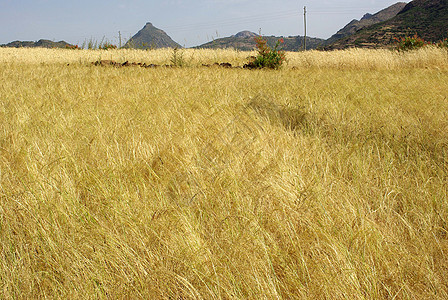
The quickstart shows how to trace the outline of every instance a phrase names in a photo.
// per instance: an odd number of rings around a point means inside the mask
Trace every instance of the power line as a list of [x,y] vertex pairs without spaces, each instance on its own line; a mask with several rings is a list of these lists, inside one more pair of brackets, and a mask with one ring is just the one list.
[[260,15],[256,16],[248,17],[237,18],[214,22],[207,22],[175,26],[164,26],[164,30],[183,31],[187,31],[197,29],[202,29],[230,26],[238,25],[242,24],[246,24],[263,21],[271,21],[280,19],[291,18],[296,17],[298,13],[289,11],[287,12],[265,15]]
[[[208,22],[200,22],[181,25],[163,26],[162,24],[162,28],[167,31],[185,32],[190,31],[213,29],[220,27],[227,27],[239,25],[259,23],[257,25],[258,27],[260,22],[266,22],[297,18],[297,11],[289,10],[284,10],[282,11],[272,12],[248,16],[230,18]],[[306,14],[318,15],[322,14],[335,14],[339,15],[344,14],[351,14],[358,13],[361,11],[374,11],[377,9],[372,7],[358,6],[360,7],[333,7],[317,8],[311,9],[307,8]],[[125,31],[121,31],[121,36],[128,34],[132,35],[132,32]],[[80,39],[90,39],[87,37],[83,37]],[[378,8],[378,11],[383,8]],[[118,35],[118,40],[121,38]]]
[[[202,22],[170,26],[163,26],[164,30],[175,31],[179,32],[197,30],[210,29],[214,29],[217,27],[224,27],[247,24],[264,21],[271,21],[283,19],[291,19],[297,17],[297,11],[288,10],[286,11],[281,11],[268,13],[249,16],[241,17],[228,18],[224,20],[220,20],[211,22]],[[351,14],[358,13],[361,11],[373,11],[377,9],[370,7],[327,7],[323,9],[316,8],[316,9],[307,10],[307,14],[319,15],[320,14]]]

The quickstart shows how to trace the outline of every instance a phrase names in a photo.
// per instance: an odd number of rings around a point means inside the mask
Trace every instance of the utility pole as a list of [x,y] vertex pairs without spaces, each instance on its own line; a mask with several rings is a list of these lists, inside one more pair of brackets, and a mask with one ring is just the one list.
[[306,45],[307,33],[307,28],[306,15],[307,11],[306,10],[306,6],[304,6],[304,48],[305,52],[307,49]]
[[122,42],[121,35],[121,31],[119,31],[119,48],[122,48]]

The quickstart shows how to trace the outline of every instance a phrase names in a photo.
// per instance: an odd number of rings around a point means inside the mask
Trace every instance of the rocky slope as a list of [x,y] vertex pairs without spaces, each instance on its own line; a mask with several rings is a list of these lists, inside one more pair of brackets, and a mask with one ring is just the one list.
[[395,43],[395,39],[416,34],[427,41],[436,42],[448,37],[448,0],[414,0],[406,5],[395,17],[389,20],[373,25],[364,28],[354,34],[341,39],[326,47],[329,49],[343,49],[352,47],[375,48],[384,48],[393,47]]
[[363,16],[360,20],[353,20],[343,28],[327,40],[327,43],[330,44],[340,39],[354,34],[363,28],[389,20],[396,16],[407,4],[404,2],[399,2],[388,7],[372,15],[368,13]]

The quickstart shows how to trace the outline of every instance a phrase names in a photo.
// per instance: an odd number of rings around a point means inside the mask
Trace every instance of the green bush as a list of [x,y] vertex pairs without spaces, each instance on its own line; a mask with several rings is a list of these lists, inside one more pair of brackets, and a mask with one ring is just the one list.
[[255,68],[260,69],[264,68],[277,69],[281,67],[284,62],[286,58],[284,50],[278,49],[281,43],[285,43],[283,39],[278,40],[274,48],[270,48],[267,44],[267,41],[260,36],[257,36],[255,39],[257,46],[258,51],[258,55],[250,61],[247,65],[248,68]]
[[77,45],[66,45],[66,49],[75,50],[80,50],[81,48]]
[[398,51],[407,51],[419,49],[425,46],[430,45],[430,43],[417,36],[417,34],[415,34],[415,35],[411,37],[407,36],[400,39],[396,39],[397,43],[396,47]]
[[183,50],[176,47],[174,48],[173,48],[171,57],[170,61],[172,65],[172,66],[179,67],[183,67],[186,65],[185,60],[183,56]]
[[448,49],[448,40],[446,37],[445,39],[438,42],[437,45],[437,46],[441,48],[445,48]]
[[98,49],[103,50],[117,49],[117,46],[107,42],[103,43],[105,44],[100,44],[100,47],[99,45]]

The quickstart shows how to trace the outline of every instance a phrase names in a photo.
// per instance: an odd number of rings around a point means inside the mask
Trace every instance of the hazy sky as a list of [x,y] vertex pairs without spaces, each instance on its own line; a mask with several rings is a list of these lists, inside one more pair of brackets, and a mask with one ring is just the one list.
[[374,13],[397,2],[399,0],[304,0],[262,0],[258,1],[242,0],[173,0],[159,1],[137,0],[0,0],[0,44],[18,40],[36,41],[40,39],[63,40],[73,44],[81,44],[85,41],[93,39],[99,41],[104,38],[118,45],[118,32],[121,31],[123,39],[127,39],[136,33],[148,22],[165,31],[178,43],[188,47],[202,44],[218,37],[226,37],[243,30],[249,30],[258,33],[261,28],[261,34],[281,36],[304,35],[303,18],[303,7],[307,5],[308,35],[313,37],[328,38],[353,19],[359,19],[366,13]]

